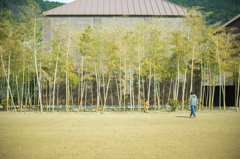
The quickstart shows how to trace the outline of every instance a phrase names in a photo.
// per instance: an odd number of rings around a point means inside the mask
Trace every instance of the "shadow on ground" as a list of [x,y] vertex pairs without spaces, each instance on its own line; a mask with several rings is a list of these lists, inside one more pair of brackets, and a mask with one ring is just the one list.
[[183,118],[189,118],[189,116],[176,116],[174,117]]

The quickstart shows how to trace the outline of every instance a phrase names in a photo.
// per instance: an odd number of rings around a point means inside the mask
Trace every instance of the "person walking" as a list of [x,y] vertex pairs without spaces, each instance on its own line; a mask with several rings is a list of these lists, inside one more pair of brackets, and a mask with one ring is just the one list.
[[195,109],[198,105],[198,100],[196,94],[192,91],[190,96],[189,99],[189,108],[191,104],[191,111],[190,118],[191,118],[193,114],[195,116],[192,118],[196,118]]

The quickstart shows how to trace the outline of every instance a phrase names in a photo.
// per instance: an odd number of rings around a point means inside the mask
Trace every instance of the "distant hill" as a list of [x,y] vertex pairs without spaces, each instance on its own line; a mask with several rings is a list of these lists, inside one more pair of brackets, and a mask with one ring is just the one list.
[[[0,9],[7,8],[7,9],[12,11],[14,14],[18,14],[20,11],[19,7],[25,5],[27,1],[28,0],[0,0]],[[65,4],[66,3],[54,2],[46,0],[45,1],[43,0],[33,0],[36,1],[38,3],[41,10],[41,12],[43,12],[57,7]]]
[[199,6],[204,8],[202,10],[206,12],[213,12],[207,19],[207,21],[211,24],[221,21],[222,23],[223,24],[227,22],[233,18],[237,15],[240,14],[240,0],[167,0],[167,1],[183,6],[183,7],[190,8],[194,6]]
[[[223,24],[230,20],[237,15],[240,14],[240,0],[166,0],[168,1],[182,6],[187,8],[191,8],[194,6],[198,6],[203,7],[202,11],[209,12],[213,12],[207,19],[208,23],[211,24],[221,21],[222,23]],[[7,9],[12,11],[14,14],[18,14],[20,10],[19,6],[25,5],[25,4],[27,0],[0,0],[0,9],[7,8]],[[66,3],[55,2],[51,2],[47,0],[46,1],[42,0],[33,0],[36,1],[39,5],[42,13],[43,12],[52,9],[65,4]]]

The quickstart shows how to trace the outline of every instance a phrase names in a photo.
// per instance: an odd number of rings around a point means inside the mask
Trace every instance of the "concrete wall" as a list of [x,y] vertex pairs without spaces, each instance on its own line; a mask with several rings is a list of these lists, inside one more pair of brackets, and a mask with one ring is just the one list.
[[152,21],[156,22],[161,19],[160,25],[164,30],[168,30],[170,28],[165,26],[166,22],[171,22],[171,29],[177,29],[180,27],[185,27],[180,22],[184,19],[180,17],[162,17],[156,18],[158,17],[151,18],[153,17],[139,16],[133,17],[133,16],[125,18],[121,17],[105,16],[47,16],[43,19],[45,19],[44,32],[44,38],[43,36],[44,42],[45,42],[50,39],[54,36],[50,31],[48,28],[49,26],[54,28],[55,24],[54,23],[58,24],[62,24],[65,22],[70,26],[78,30],[89,25],[100,24],[98,23],[106,24],[110,22],[112,21],[110,20],[116,20],[120,23],[127,27],[130,27],[134,25],[134,22],[141,21],[148,21],[152,20]]

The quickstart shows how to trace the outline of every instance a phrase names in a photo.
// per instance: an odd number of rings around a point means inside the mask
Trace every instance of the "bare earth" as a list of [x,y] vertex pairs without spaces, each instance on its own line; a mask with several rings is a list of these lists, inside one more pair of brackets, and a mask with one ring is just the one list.
[[236,112],[197,112],[197,119],[190,119],[189,114],[185,112],[167,113],[145,113],[141,112],[129,113],[121,113],[107,112],[103,114],[99,113],[43,113],[43,114],[31,112],[24,113],[14,112],[0,112],[0,158],[20,158],[27,159],[40,158],[38,159],[76,158],[87,159],[85,158],[114,159],[122,158],[127,159],[167,158],[180,159],[195,158],[208,159],[240,159],[240,113]]

